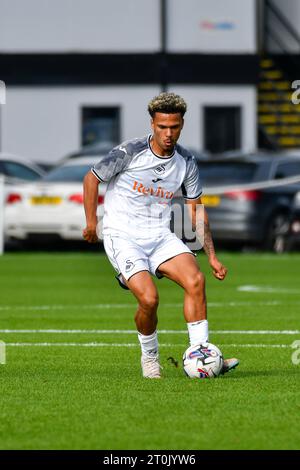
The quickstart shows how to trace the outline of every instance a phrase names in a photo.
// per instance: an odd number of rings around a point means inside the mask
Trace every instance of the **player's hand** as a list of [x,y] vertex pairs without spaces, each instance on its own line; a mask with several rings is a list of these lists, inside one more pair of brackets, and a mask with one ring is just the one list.
[[214,277],[219,280],[224,280],[227,274],[227,269],[217,258],[213,258],[209,260],[209,263],[212,269]]
[[96,228],[97,227],[86,227],[83,231],[83,238],[89,243],[95,243],[99,240],[97,235]]

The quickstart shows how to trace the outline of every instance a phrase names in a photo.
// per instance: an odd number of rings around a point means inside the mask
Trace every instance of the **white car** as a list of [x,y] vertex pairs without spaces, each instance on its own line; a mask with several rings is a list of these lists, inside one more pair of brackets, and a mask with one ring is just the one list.
[[[35,183],[16,186],[12,187],[6,198],[5,216],[4,223],[6,237],[14,239],[23,240],[45,235],[56,236],[66,240],[82,240],[82,231],[85,226],[85,218],[83,202],[83,178],[93,165],[99,161],[100,157],[89,158],[85,157],[69,161],[51,171],[39,181]],[[98,212],[103,203],[106,187],[103,183],[99,187]]]

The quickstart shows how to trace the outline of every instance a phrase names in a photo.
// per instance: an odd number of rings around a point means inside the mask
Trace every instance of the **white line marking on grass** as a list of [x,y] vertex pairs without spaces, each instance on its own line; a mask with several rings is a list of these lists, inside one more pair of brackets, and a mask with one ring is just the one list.
[[[13,334],[136,334],[137,330],[103,329],[35,329],[0,329],[0,333]],[[228,334],[251,335],[300,335],[300,330],[211,330],[210,333],[213,334]],[[187,330],[158,330],[158,334],[187,334]]]
[[[49,329],[1,329],[0,333],[5,333],[9,334],[13,333],[20,334],[59,334],[134,334],[138,332],[135,330],[100,330],[96,329],[92,330],[87,330],[77,329],[71,330]],[[177,333],[180,333],[184,331],[178,330]]]
[[300,290],[298,289],[288,289],[284,288],[284,289],[276,287],[268,286],[262,286],[248,285],[245,285],[237,287],[237,290],[243,292],[267,293],[292,294],[300,294]]
[[236,307],[243,306],[267,306],[280,305],[283,303],[279,301],[242,301],[236,302],[232,301],[230,302],[208,302],[208,307],[215,307],[234,306],[232,307],[238,306]]
[[10,306],[8,305],[4,306],[0,306],[0,310],[31,310],[35,311],[48,310],[60,310],[71,309],[75,310],[88,309],[113,309],[126,308],[130,307],[135,308],[137,304],[131,304],[102,304],[80,305],[50,305],[28,306],[21,305],[15,306]]
[[274,335],[272,334],[281,335],[296,335],[300,334],[300,330],[212,330],[211,333],[218,334],[230,334],[261,335]]
[[139,346],[139,344],[133,343],[94,343],[96,342],[88,343],[74,343],[70,342],[64,343],[53,343],[49,342],[37,343],[30,343],[24,342],[22,343],[6,343],[6,346],[19,347],[24,347],[28,346],[29,347],[33,346],[48,347],[54,346],[59,347],[57,346],[66,347],[75,347],[79,346],[86,347],[122,347],[120,346],[127,347],[135,347]]
[[248,348],[291,348],[291,345],[289,344],[221,344],[221,346],[227,347]]
[[[4,305],[0,306],[0,311],[23,310],[35,311],[62,310],[70,309],[74,310],[93,309],[116,309],[129,308],[136,309],[136,303],[110,303],[106,304],[70,305],[40,305],[36,306],[32,305],[14,305]],[[230,306],[234,307],[245,306],[251,306],[280,305],[283,303],[279,301],[262,301],[258,302],[246,301],[236,302],[230,301],[232,302],[208,302],[208,307],[221,307]],[[160,307],[168,308],[172,308],[183,307],[183,303],[162,303]]]
[[[139,347],[141,346],[137,343],[80,343],[73,343],[69,342],[65,343],[50,343],[46,342],[42,343],[28,343],[6,343],[6,346],[13,347],[76,347],[126,347]],[[285,344],[223,344],[219,345],[223,347],[247,348],[291,348],[291,345]],[[186,347],[186,344],[181,344],[161,343],[159,347]]]

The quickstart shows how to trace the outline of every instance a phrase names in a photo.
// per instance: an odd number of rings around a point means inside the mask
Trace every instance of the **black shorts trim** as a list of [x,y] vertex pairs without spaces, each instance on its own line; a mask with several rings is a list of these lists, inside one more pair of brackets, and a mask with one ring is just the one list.
[[121,277],[122,279],[122,275],[121,273],[116,276],[115,277],[119,284],[119,286],[125,290],[130,290],[127,286],[127,285],[122,282]]

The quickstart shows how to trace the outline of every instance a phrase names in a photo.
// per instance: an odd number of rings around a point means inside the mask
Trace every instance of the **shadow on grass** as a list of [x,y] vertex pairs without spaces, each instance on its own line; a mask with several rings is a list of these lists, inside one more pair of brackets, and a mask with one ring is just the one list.
[[[276,369],[256,370],[244,370],[240,365],[237,369],[221,375],[218,378],[222,380],[241,380],[247,378],[272,377],[279,378],[286,377],[300,376],[300,366],[292,369],[286,369],[280,368]],[[169,374],[171,374],[168,378],[172,377],[173,378],[180,376],[187,378],[186,377],[183,370],[181,366],[177,367],[169,363],[164,362],[163,366],[165,371]]]
[[281,369],[283,368],[264,370],[243,370],[241,369],[224,374],[223,378],[234,379],[242,379],[250,377],[281,377],[279,378],[290,376],[300,376],[300,367],[292,369]]

